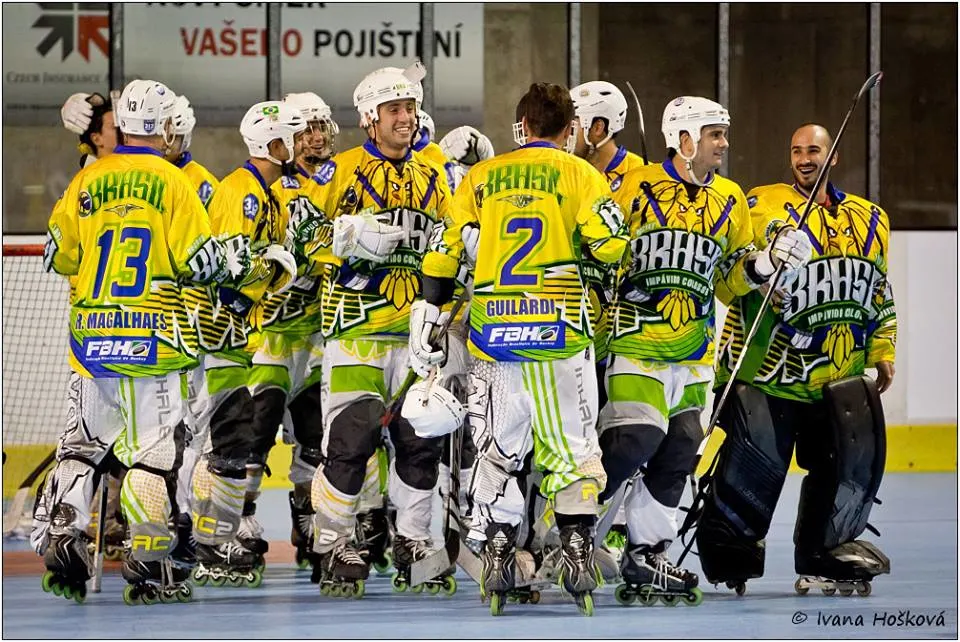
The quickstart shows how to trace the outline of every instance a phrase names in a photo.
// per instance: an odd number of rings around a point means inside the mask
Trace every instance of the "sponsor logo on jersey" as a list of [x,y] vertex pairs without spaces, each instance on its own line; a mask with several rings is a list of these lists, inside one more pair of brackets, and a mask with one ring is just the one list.
[[880,276],[873,262],[859,258],[829,257],[810,262],[800,270],[795,281],[787,288],[788,295],[781,308],[784,321],[803,320],[802,325],[812,328],[833,323],[865,323],[874,286]]
[[86,190],[79,193],[79,214],[80,218],[84,218],[93,213],[93,202],[90,195]]
[[518,194],[502,197],[497,200],[505,201],[513,205],[518,209],[522,209],[535,202],[542,199],[539,197],[528,194]]
[[138,205],[130,204],[121,204],[113,207],[105,208],[105,211],[111,212],[122,218],[131,212],[144,209]]
[[336,164],[333,160],[328,160],[316,171],[312,178],[318,184],[322,186],[328,184],[334,177],[336,169]]
[[156,365],[157,355],[157,344],[155,338],[133,337],[111,337],[107,338],[91,337],[85,337],[82,344],[83,358],[84,363]]
[[281,176],[281,183],[282,187],[290,189],[299,189],[299,182],[296,177],[283,175],[285,176]]
[[660,228],[642,235],[633,241],[634,263],[632,273],[636,275],[637,285],[644,289],[681,289],[696,294],[702,299],[713,297],[713,278],[715,267],[722,257],[722,250],[719,244],[710,237],[678,229]]
[[482,338],[488,348],[525,349],[561,349],[565,347],[565,336],[562,325],[557,323],[547,324],[519,323],[521,324],[501,324],[487,325],[483,327]]
[[244,216],[250,220],[254,220],[259,210],[260,205],[259,201],[255,195],[251,193],[244,197],[242,206]]

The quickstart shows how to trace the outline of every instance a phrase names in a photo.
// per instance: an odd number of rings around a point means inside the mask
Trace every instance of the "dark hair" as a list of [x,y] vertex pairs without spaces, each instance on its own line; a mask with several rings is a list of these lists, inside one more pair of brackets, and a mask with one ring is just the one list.
[[81,143],[88,145],[92,151],[97,149],[92,140],[92,134],[97,133],[102,133],[104,115],[114,110],[110,99],[98,93],[92,93],[86,100],[92,107],[93,113],[90,124],[86,131],[80,135],[80,139]]
[[533,83],[518,104],[516,110],[516,119],[519,123],[524,117],[532,134],[539,138],[552,138],[566,131],[575,116],[575,109],[568,89],[559,85],[547,83]]

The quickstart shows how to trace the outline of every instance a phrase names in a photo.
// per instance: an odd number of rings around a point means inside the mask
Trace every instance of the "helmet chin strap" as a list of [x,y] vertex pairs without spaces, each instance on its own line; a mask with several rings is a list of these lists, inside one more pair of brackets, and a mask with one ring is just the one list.
[[699,187],[706,187],[711,177],[711,172],[707,172],[702,183],[698,178],[695,173],[693,166],[693,161],[696,155],[698,148],[698,142],[693,142],[694,147],[693,154],[689,157],[683,154],[682,150],[677,149],[677,154],[684,160],[686,169],[692,183]]
[[602,146],[612,139],[612,134],[610,133],[602,140],[595,144],[591,143],[588,137],[585,132],[584,137],[588,147],[588,156],[592,156],[596,154]]

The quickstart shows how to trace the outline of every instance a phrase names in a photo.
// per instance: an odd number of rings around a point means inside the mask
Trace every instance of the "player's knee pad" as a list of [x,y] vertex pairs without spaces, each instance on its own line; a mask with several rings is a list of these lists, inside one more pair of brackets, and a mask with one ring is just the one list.
[[665,435],[664,431],[654,425],[620,425],[605,429],[599,436],[599,443],[602,455],[602,464],[607,476],[607,483],[600,497],[600,501],[605,501],[615,493],[619,487],[635,474],[637,470],[647,462],[658,449]]
[[879,393],[873,380],[863,375],[829,383],[823,387],[823,401],[829,432],[817,444],[805,443],[806,451],[820,444],[825,451],[810,457],[809,473],[803,480],[794,542],[800,550],[832,549],[857,538],[865,529],[884,472],[886,443],[885,424]]
[[687,411],[672,417],[669,422],[667,434],[653,457],[647,462],[644,477],[644,483],[653,498],[661,504],[670,508],[676,508],[679,504],[687,478],[691,472],[699,446],[704,436],[700,421],[700,411]]
[[428,490],[433,488],[437,482],[439,466],[443,450],[444,438],[421,438],[416,435],[412,427],[406,419],[399,418],[395,425],[395,429],[391,430],[391,437],[395,450],[394,463],[398,477],[407,485],[418,490]]
[[780,440],[791,447],[784,453],[778,445],[777,427],[773,421],[765,394],[754,387],[737,384],[722,417],[726,438],[721,448],[717,467],[710,478],[702,480],[705,494],[703,510],[697,525],[696,539],[704,573],[710,582],[752,578],[762,576],[764,563],[764,542],[788,469],[792,442],[785,438]]
[[214,412],[210,422],[210,437],[211,451],[208,457],[208,464],[217,475],[224,477],[241,478],[245,477],[245,467],[254,440],[253,401],[246,386],[233,390]]
[[259,392],[253,398],[254,418],[253,425],[254,433],[250,451],[252,456],[256,461],[261,463],[265,462],[268,454],[275,442],[277,432],[283,419],[286,402],[286,394],[281,388],[271,387]]
[[322,386],[321,382],[316,382],[301,392],[289,403],[288,408],[290,413],[294,437],[297,443],[305,448],[319,452],[322,447],[323,430],[321,398]]
[[136,559],[146,561],[161,559],[167,556],[176,544],[176,533],[169,530],[168,523],[172,510],[170,494],[166,471],[152,469],[136,464],[126,475],[121,488],[121,506],[130,528],[131,552]]
[[381,440],[380,420],[385,409],[382,400],[371,398],[364,398],[357,401],[342,410],[330,421],[329,434],[325,436],[324,471],[327,478],[336,489],[348,495],[356,495],[362,490],[367,461],[375,451]]
[[230,540],[236,533],[240,523],[244,499],[244,477],[225,477],[213,471],[208,462],[200,461],[194,470],[193,481],[193,491],[192,514],[195,536],[198,542],[206,544],[219,544]]
[[[598,498],[604,482],[594,478],[587,477],[578,480],[554,493],[554,510],[557,515],[577,515],[596,516],[598,508]],[[600,467],[598,460],[596,467]]]

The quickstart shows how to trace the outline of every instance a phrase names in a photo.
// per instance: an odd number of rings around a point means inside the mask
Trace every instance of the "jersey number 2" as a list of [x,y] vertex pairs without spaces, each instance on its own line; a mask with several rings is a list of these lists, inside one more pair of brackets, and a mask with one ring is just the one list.
[[101,298],[112,254],[117,254],[117,260],[123,261],[120,268],[110,275],[110,287],[109,294],[111,298],[125,298],[134,299],[143,296],[148,280],[148,261],[152,242],[151,229],[139,227],[125,227],[120,231],[118,244],[114,246],[117,230],[112,228],[104,230],[97,241],[99,255],[92,296],[95,301]]
[[543,219],[524,216],[507,219],[505,229],[506,236],[525,235],[525,239],[507,258],[502,265],[500,272],[499,285],[505,287],[540,287],[543,270],[525,270],[522,265],[538,246],[543,242],[544,224]]

